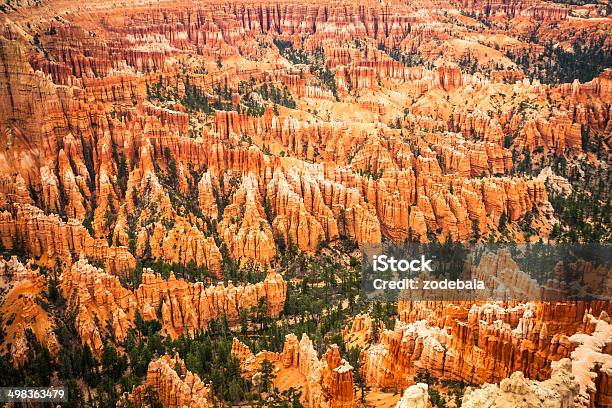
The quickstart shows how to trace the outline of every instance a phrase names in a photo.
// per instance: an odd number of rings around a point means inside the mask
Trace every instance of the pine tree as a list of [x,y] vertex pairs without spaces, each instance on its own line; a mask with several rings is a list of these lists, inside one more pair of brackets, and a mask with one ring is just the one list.
[[273,372],[274,368],[273,364],[268,360],[264,359],[261,364],[260,372],[261,378],[260,376],[259,391],[262,393],[267,393],[269,392],[275,376]]
[[120,152],[119,156],[119,160],[117,172],[117,177],[119,186],[121,191],[124,196],[127,190],[128,172],[126,158],[124,154]]
[[500,216],[498,228],[500,232],[506,232],[507,230],[507,216],[505,212],[502,212],[501,216]]

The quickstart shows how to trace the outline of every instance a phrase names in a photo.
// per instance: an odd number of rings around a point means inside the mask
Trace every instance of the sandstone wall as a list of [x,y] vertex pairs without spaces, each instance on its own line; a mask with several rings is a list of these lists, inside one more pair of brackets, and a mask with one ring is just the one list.
[[210,387],[204,384],[199,377],[188,370],[178,355],[172,357],[165,355],[149,363],[147,374],[143,384],[134,388],[129,395],[124,395],[117,406],[130,407],[142,407],[147,406],[149,394],[152,390],[164,408],[207,408],[215,405]]
[[56,214],[47,215],[36,207],[26,204],[16,208],[16,213],[12,214],[7,211],[0,213],[0,238],[3,247],[9,250],[24,250],[32,256],[40,259],[42,263],[54,265],[56,261],[60,260],[70,265],[76,257],[83,255],[104,265],[106,270],[116,274],[125,273],[135,267],[135,259],[126,247],[109,246],[106,240],[93,238],[85,228],[75,220],[64,221]]
[[37,341],[50,352],[51,356],[56,357],[60,350],[60,346],[54,331],[56,320],[42,305],[47,302],[44,295],[47,288],[45,280],[38,270],[34,269],[29,265],[24,265],[13,256],[9,261],[0,258],[0,328],[3,333],[3,340],[0,346],[0,354],[9,356],[11,362],[18,366],[25,364],[28,360],[30,345],[25,330],[31,330]]
[[76,327],[83,344],[88,344],[95,353],[102,351],[105,339],[110,336],[118,341],[125,339],[128,329],[134,326],[135,313],[138,311],[145,320],[158,319],[162,325],[162,334],[175,338],[183,334],[204,330],[212,319],[226,316],[231,325],[239,322],[240,310],[248,310],[259,305],[261,298],[267,303],[269,316],[277,316],[283,309],[286,293],[286,283],[280,275],[270,271],[265,280],[254,285],[234,286],[231,282],[225,287],[221,282],[216,286],[205,287],[202,282],[190,283],[182,279],[176,279],[172,273],[167,280],[149,270],[143,271],[142,282],[134,292],[121,286],[118,278],[88,264],[86,260],[81,259],[62,273],[60,286],[63,296],[70,301],[70,307],[77,312]]
[[339,348],[333,344],[319,360],[311,340],[305,333],[299,341],[293,333],[286,336],[283,352],[275,353],[263,351],[255,355],[242,343],[235,338],[232,347],[232,355],[240,360],[244,375],[252,376],[259,368],[264,359],[271,361],[280,369],[296,369],[303,377],[304,384],[295,384],[304,386],[304,398],[310,407],[317,408],[327,407],[342,408],[353,407],[355,402],[353,372],[353,367],[340,357]]

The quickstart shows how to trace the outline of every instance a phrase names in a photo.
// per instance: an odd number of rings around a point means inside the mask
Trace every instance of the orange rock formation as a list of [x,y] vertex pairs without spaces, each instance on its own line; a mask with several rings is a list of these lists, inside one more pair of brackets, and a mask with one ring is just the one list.
[[[106,338],[124,339],[138,312],[146,319],[160,319],[163,333],[172,338],[206,328],[210,320],[224,316],[236,324],[242,311],[265,301],[271,317],[281,314],[288,284],[273,271],[255,285],[209,287],[145,270],[135,291],[121,285],[142,261],[158,261],[204,271],[221,280],[226,265],[273,267],[288,247],[313,254],[329,243],[345,239],[357,244],[434,240],[483,241],[489,238],[518,241],[548,237],[557,220],[547,190],[568,191],[567,179],[550,174],[531,175],[551,163],[608,164],[612,116],[612,70],[606,67],[587,82],[541,83],[522,61],[544,61],[551,52],[596,49],[610,56],[611,18],[605,4],[554,4],[543,0],[489,2],[484,0],[344,3],[322,0],[308,5],[293,1],[162,1],[154,6],[135,0],[86,4],[72,0],[6,1],[0,8],[0,249],[30,258],[32,267],[13,260],[0,262],[2,325],[9,336],[0,345],[20,365],[26,354],[25,331],[29,328],[51,350],[57,350],[52,318],[40,305],[46,283],[33,265],[63,268],[60,289],[77,315],[76,324],[82,342],[99,353]],[[346,343],[363,347],[363,374],[369,386],[406,391],[397,406],[428,406],[426,387],[411,385],[416,370],[428,370],[437,377],[488,385],[465,395],[464,408],[492,399],[513,405],[568,404],[574,399],[583,407],[611,405],[609,305],[597,301],[545,303],[399,303],[398,324],[375,339],[376,321],[360,314],[343,333]],[[332,346],[320,359],[308,337],[288,336],[282,353],[253,353],[236,341],[233,350],[247,376],[254,376],[263,358],[274,361],[278,369],[298,373],[310,408],[354,406],[353,370]],[[157,391],[164,406],[211,406],[207,389],[178,359],[165,356],[151,363],[145,384]],[[516,294],[531,295],[537,289],[509,257],[487,258],[471,272],[489,283],[502,282]],[[133,391],[130,401],[142,403],[144,388]],[[541,72],[553,76],[554,60]]]
[[[238,322],[241,310],[247,310],[258,305],[261,298],[265,300],[270,316],[277,316],[283,308],[286,294],[286,283],[280,275],[270,272],[264,281],[253,285],[235,286],[230,281],[227,287],[220,283],[216,286],[206,287],[200,282],[194,284],[181,279],[176,279],[172,273],[167,280],[149,270],[144,270],[140,286],[134,292],[122,287],[117,277],[105,273],[82,258],[62,273],[60,288],[65,298],[70,300],[71,307],[77,312],[76,327],[83,343],[89,345],[93,352],[101,352],[104,339],[109,335],[120,341],[126,337],[128,329],[134,326],[135,313],[139,312],[145,320],[159,319],[162,324],[162,334],[175,338],[183,334],[205,329],[210,321],[225,315],[230,323]],[[112,327],[113,332],[109,333],[107,327]],[[102,322],[110,322],[109,326]]]
[[325,353],[320,361],[313,346],[312,342],[305,333],[299,341],[293,333],[286,336],[284,347],[282,353],[275,353],[264,351],[254,356],[244,344],[235,339],[232,346],[232,354],[241,361],[241,367],[245,375],[253,375],[259,368],[263,359],[274,363],[281,369],[295,369],[300,375],[305,389],[304,398],[310,407],[327,407],[348,408],[354,406],[354,392],[353,367],[341,358],[338,346],[332,345]]
[[43,298],[46,286],[44,277],[36,270],[32,270],[30,266],[25,266],[14,257],[7,261],[0,259],[0,326],[4,335],[3,341],[0,345],[0,355],[8,354],[14,365],[23,365],[27,361],[30,344],[26,334],[26,330],[31,330],[37,341],[46,348],[52,356],[56,356],[60,350],[60,346],[54,332],[55,322],[53,317],[47,312],[43,306],[47,301]]
[[165,355],[155,360],[150,362],[145,380],[143,384],[134,388],[130,394],[125,396],[117,406],[146,407],[148,402],[148,393],[154,392],[163,407],[174,408],[194,408],[198,407],[205,408],[214,406],[212,394],[209,387],[203,383],[199,377],[188,370],[178,355],[172,357]]

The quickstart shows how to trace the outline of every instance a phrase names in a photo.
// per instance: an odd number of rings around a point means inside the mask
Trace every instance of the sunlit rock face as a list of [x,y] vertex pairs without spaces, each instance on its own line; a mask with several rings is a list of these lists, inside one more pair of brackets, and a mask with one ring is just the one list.
[[[106,273],[81,259],[61,275],[60,289],[65,298],[71,301],[71,307],[76,313],[75,325],[83,344],[87,344],[94,353],[100,353],[104,346],[104,339],[109,336],[120,341],[125,340],[129,329],[134,327],[137,312],[145,320],[160,320],[162,327],[162,333],[172,338],[205,330],[211,320],[225,317],[232,324],[238,323],[241,310],[250,310],[263,302],[267,305],[267,312],[271,316],[278,316],[284,305],[286,293],[286,283],[280,275],[271,271],[263,281],[253,285],[234,286],[231,282],[226,286],[221,283],[207,287],[201,282],[192,283],[176,278],[172,273],[167,280],[149,270],[143,271],[142,282],[135,291],[124,288],[117,277]],[[111,322],[102,326],[100,322]]]
[[[138,321],[159,320],[161,337],[199,336],[220,319],[246,337],[231,344],[244,377],[257,380],[263,359],[273,361],[276,374],[288,375],[302,392],[301,402],[311,408],[345,408],[378,403],[399,408],[432,406],[435,385],[420,382],[425,371],[438,380],[470,384],[461,399],[463,407],[505,406],[518,407],[612,406],[610,307],[606,302],[398,302],[395,326],[385,328],[369,306],[353,311],[353,300],[333,299],[320,313],[351,309],[326,333],[303,333],[285,306],[315,270],[300,267],[298,278],[286,274],[307,256],[323,262],[330,253],[349,265],[362,245],[391,242],[533,242],[560,239],[557,229],[570,232],[582,222],[595,240],[610,241],[606,219],[612,124],[612,21],[606,4],[559,4],[541,0],[363,2],[258,0],[146,2],[142,1],[8,0],[0,8],[0,253],[0,354],[23,369],[39,342],[57,364],[65,345],[56,331],[67,316],[74,317],[75,343],[88,347],[98,360],[109,343],[125,354],[125,343]],[[171,354],[152,357],[145,378],[118,402],[124,406],[146,406],[152,389],[164,407],[222,405],[208,382],[185,367],[186,356]],[[507,254],[486,258],[473,274],[486,281],[509,279],[515,292],[532,295],[537,289]],[[243,319],[255,310],[289,325],[276,333],[279,348],[254,353],[259,336],[258,326]],[[567,211],[559,203],[574,193],[583,201]],[[348,362],[352,347],[359,347],[358,366]],[[580,220],[581,214],[597,209],[595,217]],[[66,302],[52,303],[56,289]]]
[[255,379],[263,361],[267,360],[275,364],[279,375],[292,371],[297,371],[295,387],[302,387],[305,392],[303,400],[313,407],[352,407],[355,403],[353,368],[347,361],[341,358],[338,346],[334,344],[319,358],[308,335],[304,334],[300,341],[293,333],[286,336],[282,352],[275,353],[264,350],[254,355],[248,347],[234,337],[232,347],[232,355],[240,360],[241,368],[245,376]]
[[[517,174],[517,149],[571,156],[582,152],[585,128],[596,137],[610,130],[610,73],[605,71],[588,83],[542,85],[528,79],[502,51],[518,54],[517,45],[508,40],[525,28],[508,29],[506,41],[495,45],[468,39],[469,30],[452,37],[445,33],[458,21],[437,11],[453,9],[448,3],[399,6],[388,16],[381,5],[369,4],[366,12],[354,6],[274,4],[215,7],[207,2],[191,8],[170,4],[154,10],[135,3],[120,7],[102,2],[90,10],[51,2],[49,12],[26,15],[27,5],[10,13],[1,45],[4,64],[0,70],[5,168],[0,191],[3,204],[30,204],[87,225],[93,239],[108,238],[109,246],[128,247],[135,232],[138,256],[145,256],[144,241],[150,241],[151,257],[172,263],[201,265],[221,276],[219,244],[206,238],[219,233],[232,259],[267,265],[278,252],[278,237],[310,253],[323,243],[346,238],[361,244],[390,239],[401,242],[411,234],[424,241],[430,239],[468,240],[498,233],[501,213],[515,225],[503,234],[523,241],[521,220],[528,217],[541,236],[549,234],[554,219],[544,183]],[[547,24],[571,24],[559,7],[518,4],[506,9],[489,6],[487,14],[515,19],[534,18]],[[107,254],[97,254],[120,269],[133,265],[124,253],[112,262]],[[594,42],[606,31],[595,24],[582,33]],[[70,19],[56,21],[46,14],[63,8],[71,13]],[[481,65],[497,67],[491,78],[481,75]],[[465,12],[481,12],[478,4],[469,4]],[[433,63],[433,56],[442,48],[449,51]],[[317,71],[321,60],[326,72]],[[467,61],[476,68],[466,70]],[[475,54],[466,53],[471,44]],[[189,214],[203,218],[196,222]]]
[[165,355],[149,363],[145,383],[133,388],[132,392],[123,396],[117,405],[118,407],[145,406],[150,398],[150,394],[154,393],[163,407],[214,407],[214,400],[209,386],[205,385],[199,377],[188,370],[183,360],[177,355],[173,357]]

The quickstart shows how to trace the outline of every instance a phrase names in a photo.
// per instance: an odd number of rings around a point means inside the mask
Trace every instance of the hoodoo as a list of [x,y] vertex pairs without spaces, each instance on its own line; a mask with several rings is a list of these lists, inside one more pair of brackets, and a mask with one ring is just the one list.
[[611,258],[612,22],[609,2],[590,0],[383,0],[230,0],[88,1],[66,0],[0,0],[0,390],[5,404],[31,406],[176,408],[229,406],[315,408],[413,408],[454,407],[588,408],[612,406]]

